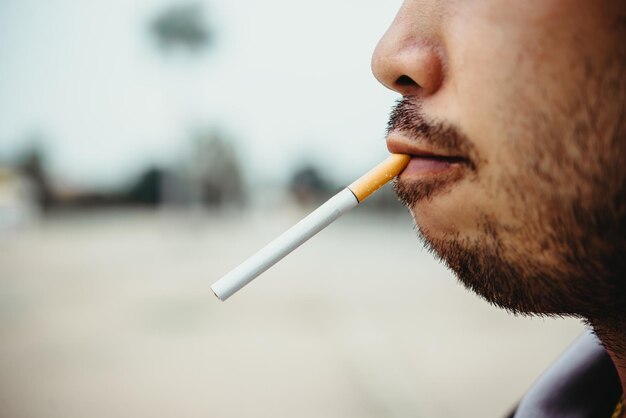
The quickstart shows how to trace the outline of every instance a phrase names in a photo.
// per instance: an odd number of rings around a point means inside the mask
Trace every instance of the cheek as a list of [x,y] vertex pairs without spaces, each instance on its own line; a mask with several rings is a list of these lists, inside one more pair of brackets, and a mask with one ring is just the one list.
[[513,129],[529,129],[532,127],[511,123],[538,106],[545,106],[547,100],[563,95],[563,70],[572,70],[564,47],[572,45],[571,35],[558,29],[563,22],[549,20],[555,15],[554,1],[504,2],[496,0],[460,2],[459,13],[451,16],[446,25],[447,84],[440,102],[454,103],[454,119],[459,122],[469,136],[480,146],[485,158],[489,158],[492,149],[508,138],[514,138],[524,134]]
[[[425,110],[461,127],[474,144],[483,163],[475,180],[464,180],[447,193],[427,202],[420,202],[413,209],[418,223],[434,233],[444,235],[481,236],[485,218],[493,219],[503,231],[512,231],[527,225],[534,227],[542,224],[539,213],[553,193],[547,186],[546,174],[551,174],[562,153],[546,149],[547,141],[562,137],[572,116],[563,104],[585,83],[581,65],[576,65],[578,35],[573,31],[565,1],[551,0],[531,0],[527,2],[503,2],[499,0],[456,1],[457,8],[444,25],[447,61],[446,78],[441,90],[425,104]],[[538,161],[537,148],[553,157]],[[567,178],[559,180],[567,184]]]
[[481,226],[486,218],[493,220],[505,230],[512,230],[521,227],[519,213],[526,203],[526,197],[516,191],[511,179],[528,176],[527,161],[532,158],[527,147],[519,147],[520,143],[541,141],[540,137],[530,133],[537,130],[532,123],[534,115],[540,114],[539,107],[545,105],[544,89],[537,88],[539,79],[551,80],[538,66],[546,61],[542,59],[543,49],[537,46],[537,35],[532,32],[532,26],[537,24],[538,15],[531,15],[525,6],[508,5],[506,12],[498,11],[496,5],[485,7],[469,2],[478,7],[456,16],[448,25],[447,51],[449,57],[448,80],[439,97],[433,100],[436,108],[459,125],[474,144],[482,161],[477,178],[458,185],[453,191],[430,202],[418,204],[414,210],[420,221],[436,230],[451,234],[458,233],[468,238],[482,236]]

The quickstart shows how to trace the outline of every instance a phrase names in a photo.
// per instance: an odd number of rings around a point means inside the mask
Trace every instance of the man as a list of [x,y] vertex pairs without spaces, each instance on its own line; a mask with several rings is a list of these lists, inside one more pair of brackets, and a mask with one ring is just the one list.
[[[411,210],[424,243],[452,269],[463,284],[493,304],[518,314],[581,317],[592,327],[609,354],[624,388],[626,381],[626,2],[622,0],[406,0],[388,31],[380,41],[373,58],[373,71],[380,82],[403,95],[390,116],[388,150],[414,156],[396,183],[396,192]],[[535,398],[522,401],[517,416],[611,416],[621,392],[614,368],[601,360],[606,355],[587,339],[572,351],[583,353],[560,362],[560,369],[533,391]],[[562,389],[571,386],[599,392],[591,405],[578,405],[576,393]],[[604,380],[607,386],[585,383],[589,379]]]

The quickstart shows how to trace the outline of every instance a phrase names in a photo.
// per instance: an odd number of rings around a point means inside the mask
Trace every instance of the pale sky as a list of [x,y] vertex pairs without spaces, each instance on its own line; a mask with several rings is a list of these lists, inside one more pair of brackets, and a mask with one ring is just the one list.
[[0,0],[0,157],[11,156],[24,146],[26,137],[40,132],[49,151],[51,171],[66,184],[109,187],[120,184],[149,163],[174,163],[185,151],[186,140],[195,128],[216,126],[233,136],[249,179],[267,181],[282,180],[300,160],[318,160],[329,173],[329,177],[347,181],[387,155],[383,135],[390,108],[397,95],[378,84],[370,72],[371,53],[400,5],[400,0],[319,0],[311,3],[288,0],[204,0],[206,16],[216,29],[216,48],[199,57],[160,54],[149,35],[148,25],[153,16],[177,1],[132,0],[85,1],[81,0]]

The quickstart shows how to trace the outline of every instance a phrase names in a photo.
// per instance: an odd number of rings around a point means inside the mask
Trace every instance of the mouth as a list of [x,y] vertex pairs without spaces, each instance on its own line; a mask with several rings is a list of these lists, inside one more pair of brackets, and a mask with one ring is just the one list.
[[392,132],[387,139],[387,144],[388,150],[392,153],[396,153],[407,154],[411,156],[411,160],[405,170],[398,177],[400,181],[428,181],[426,180],[446,177],[453,177],[458,179],[460,174],[473,168],[471,161],[467,156],[456,153],[452,150],[439,149],[424,141],[417,139],[410,139]]

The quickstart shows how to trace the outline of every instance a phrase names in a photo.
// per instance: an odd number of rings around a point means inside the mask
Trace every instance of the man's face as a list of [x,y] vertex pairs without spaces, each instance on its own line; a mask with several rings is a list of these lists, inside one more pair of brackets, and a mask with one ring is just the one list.
[[416,155],[396,183],[397,192],[411,210],[424,240],[456,273],[465,284],[493,303],[516,312],[580,315],[593,320],[616,321],[626,319],[626,3],[622,0],[539,0],[517,1],[491,0],[406,0],[387,33],[378,45],[372,62],[375,75],[384,84],[404,96],[392,113],[388,143],[389,150]]

